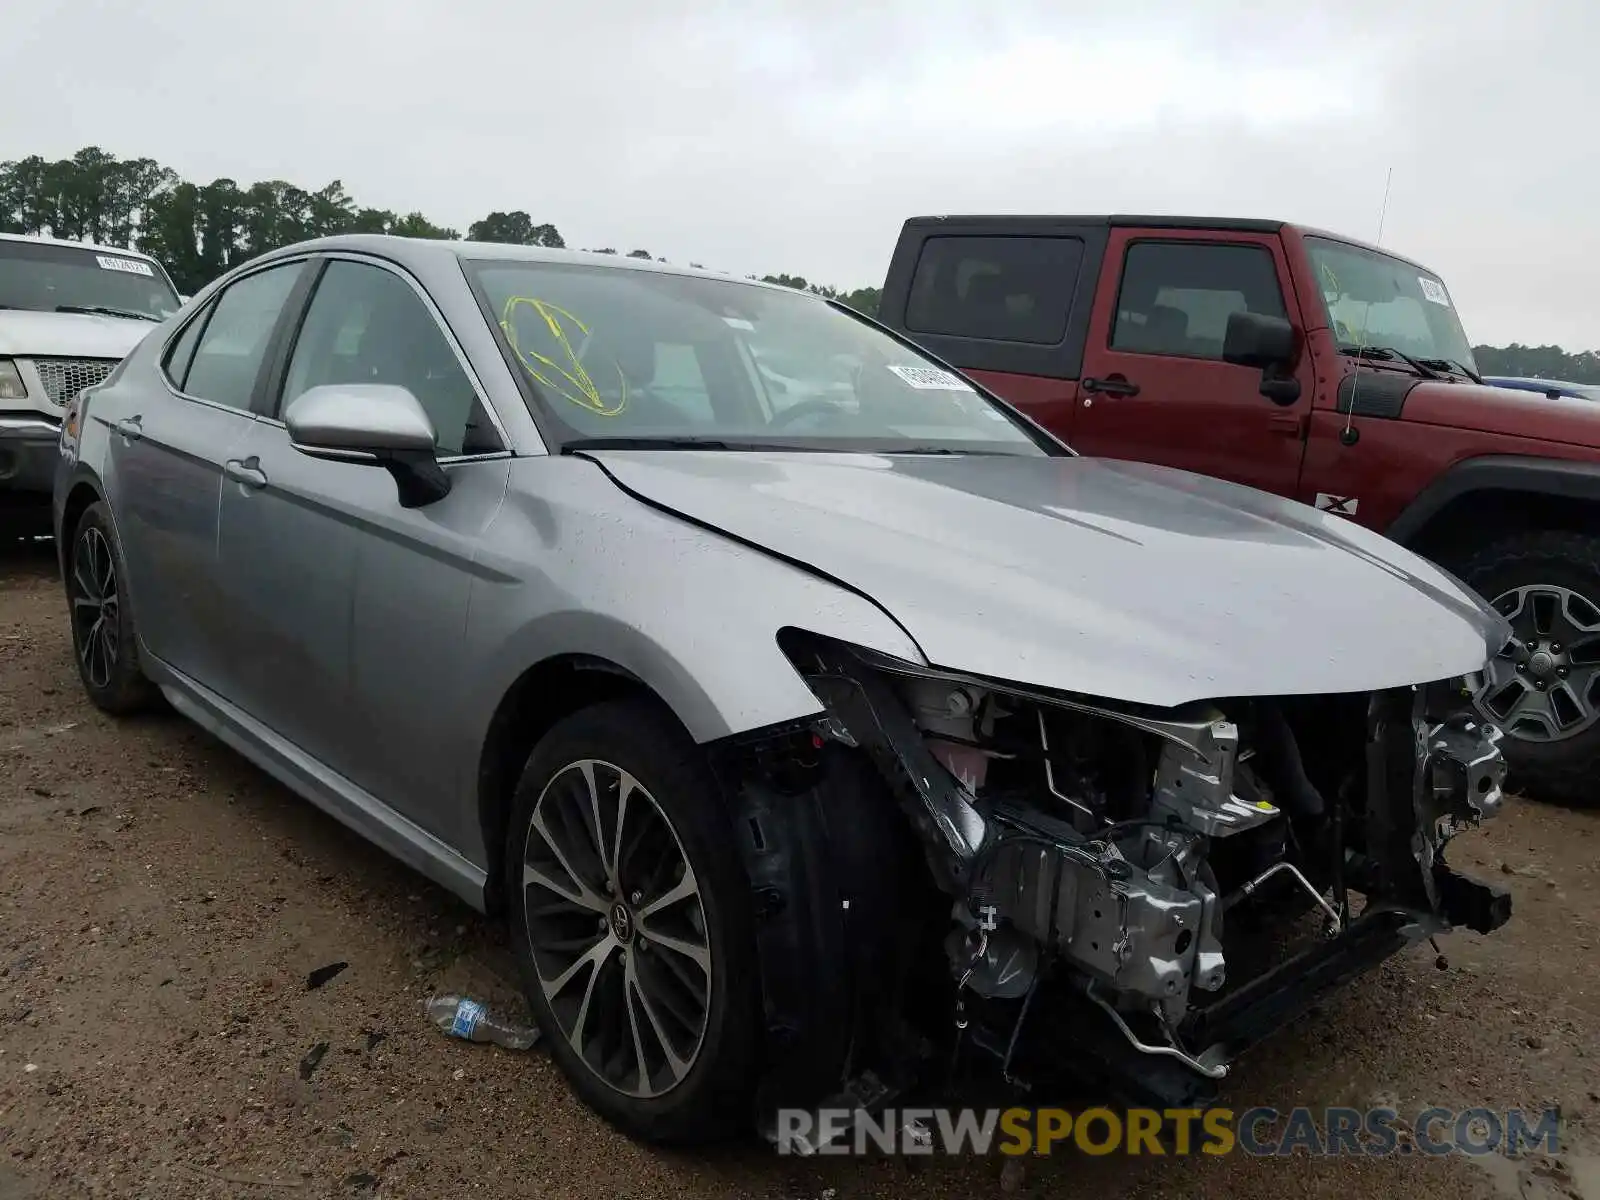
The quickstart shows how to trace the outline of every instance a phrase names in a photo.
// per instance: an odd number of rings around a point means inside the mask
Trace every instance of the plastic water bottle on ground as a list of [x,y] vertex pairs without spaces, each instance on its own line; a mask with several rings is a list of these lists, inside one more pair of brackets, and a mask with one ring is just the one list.
[[449,1035],[477,1043],[493,1043],[506,1049],[520,1051],[530,1049],[540,1037],[537,1029],[513,1023],[488,1011],[484,1005],[469,998],[453,995],[431,996],[424,1005],[428,1018],[439,1029]]

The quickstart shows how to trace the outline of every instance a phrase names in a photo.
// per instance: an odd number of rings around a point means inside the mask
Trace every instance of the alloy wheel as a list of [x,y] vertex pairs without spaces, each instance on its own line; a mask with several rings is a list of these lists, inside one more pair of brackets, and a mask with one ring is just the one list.
[[102,689],[110,686],[118,658],[120,633],[118,581],[110,544],[103,531],[91,525],[83,530],[75,544],[72,567],[72,616],[75,646],[86,678],[92,688]]
[[569,764],[548,781],[534,807],[523,852],[522,885],[527,931],[539,984],[563,1037],[586,1066],[607,1085],[627,1095],[647,1099],[664,1095],[689,1075],[705,1038],[711,999],[712,961],[704,904],[696,877],[673,824],[655,798],[628,771],[599,759],[585,759]]
[[1491,603],[1512,623],[1513,639],[1488,665],[1484,685],[1476,698],[1479,709],[1514,737],[1537,742],[1562,742],[1590,728],[1600,717],[1600,607],[1577,591],[1553,585],[1528,585],[1504,592]]

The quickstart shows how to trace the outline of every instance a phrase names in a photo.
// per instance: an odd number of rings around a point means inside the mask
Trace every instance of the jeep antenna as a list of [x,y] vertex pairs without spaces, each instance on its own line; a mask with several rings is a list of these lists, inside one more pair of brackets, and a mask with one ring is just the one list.
[[[1350,399],[1346,415],[1346,425],[1340,436],[1341,443],[1346,446],[1354,445],[1357,439],[1353,429],[1353,420],[1359,385],[1359,377],[1364,358],[1363,352],[1366,348],[1371,302],[1367,302],[1363,312],[1363,319],[1355,359],[1355,367],[1351,377]],[[1375,246],[1381,249],[1383,233],[1392,182],[1393,169],[1392,165],[1387,169],[1385,186],[1381,204]]]

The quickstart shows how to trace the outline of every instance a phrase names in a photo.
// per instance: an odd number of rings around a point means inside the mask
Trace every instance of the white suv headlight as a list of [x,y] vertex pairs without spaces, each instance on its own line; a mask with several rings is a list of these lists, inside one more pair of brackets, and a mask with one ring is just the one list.
[[8,359],[0,359],[0,401],[26,400],[28,393],[15,363]]

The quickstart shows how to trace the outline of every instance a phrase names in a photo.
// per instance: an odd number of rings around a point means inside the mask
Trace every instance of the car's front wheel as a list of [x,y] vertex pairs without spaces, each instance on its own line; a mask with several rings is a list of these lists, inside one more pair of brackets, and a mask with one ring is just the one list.
[[506,855],[514,940],[529,1002],[559,1064],[585,1102],[631,1136],[651,1141],[699,1141],[727,1134],[750,1122],[757,1058],[758,984],[747,883],[737,857],[725,808],[701,752],[671,718],[645,702],[609,702],[579,712],[558,723],[537,745],[519,782]]
[[114,715],[125,715],[151,708],[160,695],[141,670],[132,611],[128,601],[123,559],[110,514],[104,502],[95,502],[84,511],[72,533],[64,564],[74,658],[86,693],[97,707]]

